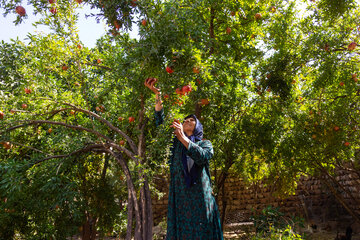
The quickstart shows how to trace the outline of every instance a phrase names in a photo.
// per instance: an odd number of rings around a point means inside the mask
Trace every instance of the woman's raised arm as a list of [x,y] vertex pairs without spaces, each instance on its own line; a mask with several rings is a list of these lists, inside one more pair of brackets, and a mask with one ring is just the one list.
[[156,96],[155,96],[156,98],[155,111],[160,112],[163,108],[161,97],[161,93],[160,89],[155,87],[156,82],[158,81],[157,78],[147,78],[145,81],[144,85],[149,88],[152,92],[154,92]]
[[161,93],[160,89],[155,87],[155,82],[156,84],[157,80],[156,78],[147,78],[145,81],[144,85],[150,89],[151,91],[155,93],[155,116],[156,126],[158,126],[163,123],[164,119],[164,114],[162,102],[161,97]]

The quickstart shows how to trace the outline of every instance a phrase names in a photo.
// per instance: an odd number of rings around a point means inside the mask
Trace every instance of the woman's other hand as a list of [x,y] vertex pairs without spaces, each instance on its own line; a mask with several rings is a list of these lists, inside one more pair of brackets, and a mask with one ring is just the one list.
[[188,148],[189,142],[190,141],[186,136],[184,133],[182,124],[177,120],[174,120],[174,121],[170,127],[174,128],[174,133],[180,142],[182,142],[185,147]]
[[174,133],[180,141],[180,138],[184,135],[183,128],[182,124],[179,122],[180,121],[175,119],[170,127],[174,128]]

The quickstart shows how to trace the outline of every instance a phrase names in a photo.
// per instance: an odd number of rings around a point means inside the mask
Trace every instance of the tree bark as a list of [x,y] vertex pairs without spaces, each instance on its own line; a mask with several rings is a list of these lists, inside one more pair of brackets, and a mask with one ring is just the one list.
[[127,187],[130,194],[131,194],[132,202],[134,204],[135,218],[136,219],[135,234],[134,239],[137,240],[141,240],[142,238],[142,233],[141,235],[142,230],[141,226],[142,224],[141,220],[140,211],[141,210],[137,201],[137,197],[135,187],[132,180],[131,174],[125,161],[121,153],[115,154],[117,153],[115,153],[109,149],[107,149],[107,153],[108,152],[113,156],[114,156],[122,168],[126,177],[127,183]]
[[90,233],[90,227],[88,221],[87,221],[83,224],[82,231],[82,240],[91,240]]
[[147,202],[146,200],[147,208],[147,228],[148,230],[147,235],[149,238],[147,239],[152,239],[153,233],[153,216],[152,205],[151,194],[148,182],[146,179],[144,185],[145,191],[145,195]]
[[146,219],[146,214],[147,216],[146,207],[146,202],[144,190],[144,186],[142,186],[140,190],[140,203],[141,211],[142,223],[141,221],[142,229],[142,239],[147,239],[146,236],[147,238],[146,232],[147,234]]
[[202,109],[201,104],[197,103],[195,105],[195,116],[199,119],[201,119],[201,113]]
[[[219,182],[217,182],[217,186],[220,192],[221,189],[222,194],[222,198],[221,198],[223,209],[222,207],[221,216],[221,225],[223,229],[226,215],[227,199],[225,195],[225,187],[224,187],[226,179],[227,179],[229,172],[230,167],[233,165],[233,161],[231,158],[227,158],[230,160],[226,160],[225,165],[225,167],[220,174],[219,178]],[[216,196],[216,201],[218,201],[218,196]]]
[[[143,169],[139,168],[138,174],[139,174],[142,185],[140,191],[140,204],[141,208],[142,228],[142,240],[152,240],[152,233],[153,221],[152,212],[151,197],[149,185],[146,174],[144,173]],[[138,165],[139,161],[142,165],[145,161],[146,163],[146,158],[145,154],[146,150],[145,127],[149,119],[145,117],[145,100],[143,96],[141,96],[141,108],[139,112],[139,122],[138,129],[140,130],[138,148],[139,158]]]
[[141,209],[142,229],[142,239],[145,240],[150,240],[152,239],[153,231],[152,233],[153,223],[152,207],[151,200],[151,196],[148,181],[147,182],[145,175],[144,177],[143,175],[144,179],[143,185],[140,190],[140,203]]
[[134,204],[133,203],[132,195],[130,191],[128,191],[128,206],[127,213],[128,211],[127,221],[128,219],[127,225],[127,229],[126,240],[131,240],[132,234],[133,215]]
[[96,218],[94,219],[88,212],[86,215],[86,221],[83,225],[82,240],[95,240],[96,238],[96,224],[97,220]]
[[223,184],[222,189],[222,203],[223,209],[222,207],[221,222],[222,230],[224,229],[224,225],[226,212],[227,203],[227,199],[225,195],[225,189]]

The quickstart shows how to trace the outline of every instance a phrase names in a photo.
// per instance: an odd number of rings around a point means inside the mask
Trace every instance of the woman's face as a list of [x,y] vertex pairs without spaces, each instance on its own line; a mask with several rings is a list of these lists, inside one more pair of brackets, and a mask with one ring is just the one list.
[[183,130],[186,134],[187,136],[191,136],[193,133],[195,128],[196,122],[197,121],[193,118],[192,117],[185,119],[183,123]]

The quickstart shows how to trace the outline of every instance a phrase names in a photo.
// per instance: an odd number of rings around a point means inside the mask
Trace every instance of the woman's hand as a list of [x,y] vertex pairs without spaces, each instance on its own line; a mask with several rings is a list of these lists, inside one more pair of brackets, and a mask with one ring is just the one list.
[[183,127],[181,123],[180,124],[179,120],[174,120],[174,121],[170,127],[174,128],[174,133],[179,140],[180,140],[181,137],[185,135],[183,131]]
[[183,126],[182,125],[179,121],[180,120],[174,120],[174,121],[170,127],[175,128],[174,133],[180,142],[182,142],[184,146],[188,149],[189,141],[190,141],[186,136],[183,130]]
[[144,83],[144,85],[150,89],[150,90],[156,94],[159,94],[160,93],[160,89],[155,87],[154,85],[155,85],[158,80],[156,79],[158,78],[147,78]]
[[161,111],[162,107],[163,108],[162,104],[161,97],[160,89],[154,86],[158,80],[155,78],[147,78],[144,83],[145,86],[150,89],[150,90],[156,94],[156,99],[155,110],[157,111]]

